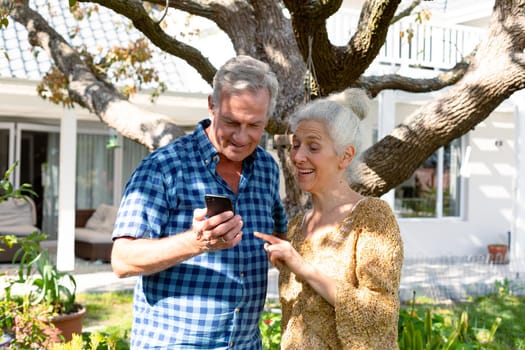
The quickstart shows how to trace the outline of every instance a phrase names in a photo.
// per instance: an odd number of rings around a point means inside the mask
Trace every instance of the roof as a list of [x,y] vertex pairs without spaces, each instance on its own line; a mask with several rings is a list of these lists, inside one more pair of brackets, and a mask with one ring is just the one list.
[[[133,27],[128,19],[102,6],[90,4],[78,4],[86,8],[98,8],[89,16],[78,22],[70,12],[67,1],[31,0],[32,8],[39,12],[64,38],[69,38],[71,33],[77,33],[70,41],[75,46],[85,45],[93,53],[98,49],[106,50],[114,46],[124,46],[144,35]],[[217,67],[235,54],[229,38],[211,21],[195,16],[189,16],[181,11],[170,9],[163,23],[168,34],[197,48]],[[4,49],[9,59],[0,54],[0,78],[16,78],[38,81],[47,72],[51,65],[50,57],[42,49],[30,47],[27,38],[27,32],[23,26],[11,20],[7,28],[0,29],[0,48]],[[205,83],[197,72],[183,60],[162,51],[151,44],[155,52],[152,64],[158,72],[162,80],[171,92],[210,93],[211,87]],[[466,0],[472,5],[474,1],[480,5],[476,6],[461,6],[455,2],[444,0],[422,1],[422,6],[430,8],[439,21],[440,14],[450,18],[451,13],[459,13],[459,9],[472,12],[471,7],[475,7],[485,15],[490,14],[490,8],[494,0]],[[346,1],[346,7],[357,6],[360,0]],[[339,28],[332,28],[332,36],[340,35]],[[162,14],[157,12],[156,17],[161,18]],[[343,43],[349,39],[343,35]],[[336,20],[331,18],[330,23]],[[479,13],[476,18],[481,18]]]
[[[31,0],[31,7],[41,14],[64,38],[69,38],[71,33],[77,33],[73,38],[67,40],[75,46],[85,45],[92,54],[98,49],[106,49],[116,46],[126,46],[130,42],[144,36],[131,25],[128,19],[102,6],[94,5],[79,5],[99,8],[98,11],[93,11],[90,16],[78,21],[72,16],[69,10],[67,1]],[[32,48],[28,42],[26,28],[10,19],[8,27],[0,30],[0,46],[6,55],[0,55],[0,77],[39,80],[49,69],[52,63],[46,52],[39,48]],[[182,92],[209,92],[210,87],[191,66],[181,59],[163,52],[150,43],[156,53],[152,60],[152,64],[157,70],[162,79],[167,85],[169,91]],[[201,31],[202,35],[193,37],[189,36],[184,41],[204,51],[213,49],[214,45],[209,44],[218,41],[216,37],[222,34],[212,28],[213,23],[208,21],[205,25],[209,30]],[[234,51],[225,49],[223,40],[221,50],[222,56],[215,53],[211,60],[213,64],[219,65],[228,58],[232,56]],[[170,11],[170,15],[166,20],[168,27],[183,21],[182,12]],[[198,25],[202,26],[203,19],[192,18],[193,22],[200,21]],[[187,26],[185,30],[192,30]]]

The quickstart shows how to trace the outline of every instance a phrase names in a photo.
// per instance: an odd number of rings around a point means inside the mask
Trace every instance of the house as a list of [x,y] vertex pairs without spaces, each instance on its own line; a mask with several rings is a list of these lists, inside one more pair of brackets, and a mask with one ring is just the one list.
[[[525,133],[525,93],[521,91],[497,108],[491,116],[469,133],[436,152],[404,183],[384,196],[396,211],[405,243],[406,258],[452,256],[480,256],[486,254],[487,244],[511,242],[511,267],[518,272],[525,270],[525,178],[525,145],[522,140]],[[50,65],[44,54],[34,57],[23,36],[24,29],[14,23],[0,32],[0,39],[11,60],[0,59],[0,169],[18,160],[20,164],[14,176],[15,184],[32,183],[39,194],[39,226],[53,238],[59,237],[59,250],[62,237],[71,244],[71,235],[64,234],[72,225],[73,209],[93,208],[102,203],[118,204],[126,180],[134,167],[147,152],[143,147],[125,139],[100,123],[97,117],[79,108],[66,111],[36,96],[35,84]],[[493,4],[491,0],[459,1],[434,0],[421,2],[433,13],[430,21],[419,24],[410,18],[395,24],[381,53],[366,74],[394,72],[417,76],[432,76],[440,70],[449,68],[473,49],[486,28]],[[210,89],[196,74],[175,59],[159,55],[157,65],[168,80],[170,92],[160,97],[156,104],[150,105],[146,93],[134,96],[134,102],[146,108],[170,115],[179,124],[191,130],[196,121],[206,116],[206,96]],[[437,96],[441,92],[422,94],[385,91],[374,99],[370,117],[364,121],[368,145],[385,135],[421,105]],[[130,33],[108,30],[112,22],[102,8],[79,33],[79,39],[93,46],[124,41]],[[346,29],[357,23],[359,0],[347,0],[340,11],[328,21],[329,32],[334,43],[344,43],[351,34]],[[48,6],[44,0],[36,0],[36,4],[43,13],[54,10],[59,30],[66,31],[69,14],[58,5]],[[195,44],[205,47],[224,40],[213,26],[203,24],[208,33]],[[217,66],[234,53],[227,47],[210,54]],[[415,34],[410,42],[400,37],[399,32]],[[63,265],[66,269],[70,266],[66,257]]]

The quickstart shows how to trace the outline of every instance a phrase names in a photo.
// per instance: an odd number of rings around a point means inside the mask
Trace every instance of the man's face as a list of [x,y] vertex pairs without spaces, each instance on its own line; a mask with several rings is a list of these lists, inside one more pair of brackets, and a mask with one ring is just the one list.
[[219,153],[232,161],[242,161],[252,153],[258,145],[268,120],[268,110],[270,99],[270,95],[268,89],[261,89],[256,92],[244,91],[235,95],[223,92],[218,106],[213,106],[210,97],[208,105],[210,116],[212,120],[211,126],[207,130],[208,137]]

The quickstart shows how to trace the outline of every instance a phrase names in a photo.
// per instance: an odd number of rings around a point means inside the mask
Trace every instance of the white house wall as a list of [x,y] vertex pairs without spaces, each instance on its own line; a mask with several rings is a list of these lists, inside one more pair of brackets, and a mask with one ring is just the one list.
[[[504,112],[495,112],[468,134],[466,144],[472,146],[469,164],[470,176],[465,182],[463,202],[464,214],[462,218],[426,219],[409,219],[399,218],[399,222],[405,245],[405,256],[410,257],[471,256],[487,254],[486,247],[488,243],[507,243],[507,232],[512,228],[512,216],[514,166],[514,116],[511,110]],[[404,103],[400,103],[395,106],[398,122],[419,106]]]

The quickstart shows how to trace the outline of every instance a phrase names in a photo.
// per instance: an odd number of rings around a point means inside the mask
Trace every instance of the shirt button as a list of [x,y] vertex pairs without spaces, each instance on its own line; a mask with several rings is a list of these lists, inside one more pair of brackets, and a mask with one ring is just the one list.
[[234,344],[234,342],[232,341],[229,342],[229,347],[232,348],[233,348]]
[[242,277],[244,277],[244,272],[241,272],[240,275]]
[[240,308],[236,308],[234,311],[235,313],[239,313],[240,312]]

